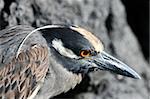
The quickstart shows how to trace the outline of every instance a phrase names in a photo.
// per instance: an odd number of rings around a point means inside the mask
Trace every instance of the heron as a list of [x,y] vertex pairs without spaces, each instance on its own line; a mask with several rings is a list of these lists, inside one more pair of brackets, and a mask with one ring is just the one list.
[[10,27],[0,31],[0,98],[5,99],[48,99],[74,88],[78,84],[81,82],[83,77],[90,72],[98,70],[109,71],[121,75],[137,79],[141,79],[138,73],[126,64],[122,62],[118,59],[107,53],[104,48],[102,41],[92,33],[85,29],[78,26],[72,25],[47,25],[42,27],[36,28],[26,25],[19,25]]

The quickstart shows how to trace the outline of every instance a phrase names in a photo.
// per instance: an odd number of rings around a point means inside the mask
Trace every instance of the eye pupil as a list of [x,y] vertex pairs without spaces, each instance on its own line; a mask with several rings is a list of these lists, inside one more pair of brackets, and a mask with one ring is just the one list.
[[90,52],[87,51],[83,51],[83,55],[86,55]]

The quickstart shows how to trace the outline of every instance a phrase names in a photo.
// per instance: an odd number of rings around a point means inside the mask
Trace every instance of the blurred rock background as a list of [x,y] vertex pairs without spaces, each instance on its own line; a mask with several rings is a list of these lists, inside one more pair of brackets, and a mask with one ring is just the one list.
[[78,85],[75,89],[71,90],[68,92],[55,97],[52,99],[150,99],[150,82],[149,49],[149,0],[89,0],[0,0],[0,29],[3,29],[9,26],[13,26],[19,24],[25,24],[30,25],[34,27],[38,27],[43,26],[49,24],[74,24],[83,27],[92,32],[98,37],[102,40],[105,45],[105,48],[107,52],[120,59],[129,65],[133,68],[140,74],[142,78],[141,80],[137,80],[120,76],[121,75],[112,75],[111,73],[100,71],[95,72],[88,75],[83,79],[82,83]]

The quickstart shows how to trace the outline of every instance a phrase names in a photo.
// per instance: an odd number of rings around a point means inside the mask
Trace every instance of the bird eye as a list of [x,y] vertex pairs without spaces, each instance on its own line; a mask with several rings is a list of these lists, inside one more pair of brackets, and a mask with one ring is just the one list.
[[81,50],[80,52],[80,56],[83,57],[89,57],[91,54],[90,50]]

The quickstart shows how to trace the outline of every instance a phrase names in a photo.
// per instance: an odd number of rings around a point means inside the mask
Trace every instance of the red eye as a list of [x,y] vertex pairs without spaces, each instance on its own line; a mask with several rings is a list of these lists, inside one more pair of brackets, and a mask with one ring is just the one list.
[[81,50],[80,55],[82,57],[87,57],[91,55],[89,54],[91,54],[89,50]]

